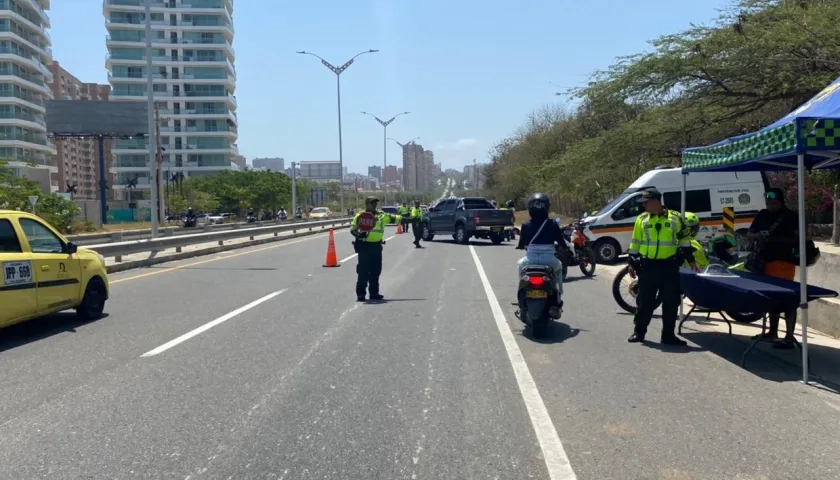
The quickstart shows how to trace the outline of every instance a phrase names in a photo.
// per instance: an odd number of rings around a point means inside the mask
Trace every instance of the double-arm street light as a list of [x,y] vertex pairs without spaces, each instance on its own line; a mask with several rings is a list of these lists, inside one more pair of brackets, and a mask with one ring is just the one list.
[[318,58],[324,66],[325,66],[336,75],[337,85],[338,124],[339,150],[339,158],[341,174],[340,175],[340,210],[344,213],[344,193],[343,182],[344,178],[343,157],[342,129],[341,114],[341,104],[340,75],[353,64],[355,59],[360,56],[365,54],[379,52],[375,49],[371,49],[357,54],[340,66],[335,66],[318,55],[310,52],[302,51],[297,51],[296,54],[309,55]]
[[385,170],[387,167],[387,127],[399,116],[410,114],[408,111],[397,114],[385,121],[374,115],[368,112],[362,111],[361,113],[372,117],[380,124],[383,126],[383,169],[381,177],[383,185],[383,204],[388,204],[385,198],[387,195],[387,188],[384,181]]

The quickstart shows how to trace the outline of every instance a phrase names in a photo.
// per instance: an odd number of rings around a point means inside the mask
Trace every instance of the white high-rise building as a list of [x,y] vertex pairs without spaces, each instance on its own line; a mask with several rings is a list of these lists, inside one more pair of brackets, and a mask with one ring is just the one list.
[[[160,112],[164,172],[169,175],[181,172],[187,177],[211,175],[223,170],[235,169],[237,126],[235,90],[233,0],[153,0],[151,20],[152,30],[154,96]],[[109,53],[106,62],[113,101],[146,101],[145,10],[146,0],[104,0],[103,10],[109,35],[106,42]],[[139,191],[149,188],[148,155],[145,139],[116,140],[113,151],[116,188],[124,188],[128,181],[136,178]]]
[[52,98],[52,92],[47,82],[52,80],[52,75],[47,66],[52,60],[51,41],[47,31],[51,24],[46,11],[50,6],[50,0],[0,0],[0,159],[7,161],[15,174],[38,181],[45,192],[58,191],[58,173],[55,161],[56,149],[46,135],[45,101]]

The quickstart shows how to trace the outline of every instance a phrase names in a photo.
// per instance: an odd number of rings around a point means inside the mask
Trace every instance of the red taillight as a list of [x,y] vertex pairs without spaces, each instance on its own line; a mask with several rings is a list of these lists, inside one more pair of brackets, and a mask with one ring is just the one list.
[[530,277],[529,278],[529,284],[534,287],[538,288],[542,286],[544,283],[544,278],[541,276],[532,276]]
[[474,218],[474,222],[475,224],[479,224],[480,220],[480,218],[478,214],[475,214]]

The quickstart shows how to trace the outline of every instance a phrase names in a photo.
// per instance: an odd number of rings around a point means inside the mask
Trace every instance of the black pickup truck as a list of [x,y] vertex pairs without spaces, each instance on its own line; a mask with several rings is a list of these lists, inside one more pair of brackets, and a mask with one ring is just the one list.
[[449,234],[459,243],[468,245],[470,238],[490,239],[493,244],[499,245],[508,237],[508,231],[512,230],[514,225],[514,212],[510,210],[498,210],[487,199],[476,197],[442,199],[424,214],[423,229],[423,241],[431,241],[435,235]]

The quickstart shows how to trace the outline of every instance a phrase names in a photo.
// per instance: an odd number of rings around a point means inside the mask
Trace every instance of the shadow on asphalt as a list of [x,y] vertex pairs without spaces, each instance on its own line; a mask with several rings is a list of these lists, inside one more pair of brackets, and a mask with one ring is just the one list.
[[[63,312],[4,328],[0,337],[0,353],[9,350],[31,343],[40,341],[49,337],[65,333],[75,333],[77,328],[92,322],[79,319],[74,312]],[[105,313],[100,320],[107,318],[109,314]]]
[[422,301],[426,301],[427,299],[403,298],[387,298],[382,300],[367,300],[363,303],[372,304],[385,304],[393,302],[403,302]]
[[567,340],[576,337],[580,332],[585,331],[578,328],[573,328],[564,322],[554,321],[548,325],[544,334],[541,338],[535,338],[532,333],[530,328],[526,327],[521,332],[522,336],[538,344],[555,344],[562,343]]
[[598,274],[596,273],[592,275],[594,276],[589,277],[585,276],[567,276],[565,280],[562,282],[565,284],[571,283],[583,280],[594,280],[597,278]]
[[[514,249],[515,245],[513,242],[508,243],[502,243],[498,245],[495,245],[491,242],[489,240],[485,241],[474,241],[470,240],[468,244],[469,245],[475,246],[506,247]],[[461,244],[452,239],[443,239],[439,240],[434,240],[431,242],[423,242],[428,243],[435,243],[446,244],[461,245]]]
[[[802,378],[801,350],[797,349],[782,351],[773,348],[770,342],[761,342],[747,355],[745,368],[749,372],[763,379],[775,382],[799,382]],[[751,342],[750,337],[736,334],[731,335],[715,332],[702,332],[691,330],[687,324],[684,328],[682,336],[712,353],[730,362],[741,369],[741,356]],[[839,367],[820,359],[832,359],[836,354],[833,349],[812,343],[808,345],[812,379],[821,389],[840,395],[840,383],[820,376],[821,371],[827,373]],[[756,332],[761,331],[757,327]]]

